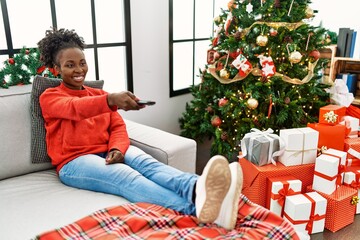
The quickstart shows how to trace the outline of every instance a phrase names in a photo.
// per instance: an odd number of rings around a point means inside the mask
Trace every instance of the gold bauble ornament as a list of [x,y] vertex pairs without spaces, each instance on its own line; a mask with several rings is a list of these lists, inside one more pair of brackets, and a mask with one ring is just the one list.
[[257,45],[262,46],[266,46],[268,42],[268,37],[265,35],[259,35],[256,39],[256,41]]
[[226,79],[228,79],[230,76],[230,74],[228,70],[224,68],[225,69],[221,69],[220,72],[220,77]]
[[252,109],[256,109],[258,106],[258,100],[254,98],[250,98],[247,100],[247,104],[248,108]]
[[314,17],[314,13],[313,9],[312,9],[309,7],[307,7],[305,11],[306,18],[309,18],[307,19]]
[[292,63],[299,63],[301,60],[302,56],[300,52],[296,51],[295,51],[291,53],[289,57],[289,61]]

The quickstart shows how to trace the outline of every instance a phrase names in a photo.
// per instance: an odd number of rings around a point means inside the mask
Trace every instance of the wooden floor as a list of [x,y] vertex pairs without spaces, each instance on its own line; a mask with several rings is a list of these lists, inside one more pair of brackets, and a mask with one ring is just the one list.
[[[333,233],[326,229],[325,230],[324,232],[311,235],[311,240],[355,240],[359,239],[360,240],[360,214],[355,216],[355,218],[354,223],[353,223],[334,233]],[[197,156],[196,170],[197,174],[201,174],[203,169],[210,157],[210,149],[211,143],[210,141],[206,141],[202,143],[198,143]]]

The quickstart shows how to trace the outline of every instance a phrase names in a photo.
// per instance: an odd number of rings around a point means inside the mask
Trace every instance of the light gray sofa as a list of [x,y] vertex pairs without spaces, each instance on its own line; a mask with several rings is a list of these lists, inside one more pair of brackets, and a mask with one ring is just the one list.
[[[22,240],[34,238],[37,234],[60,227],[73,222],[99,209],[126,203],[126,199],[116,196],[72,188],[64,185],[60,182],[54,169],[50,163],[31,163],[31,127],[30,96],[32,85],[12,86],[8,89],[0,89],[0,136],[1,140],[0,147],[0,239],[13,240]],[[192,140],[131,121],[125,119],[132,144],[141,148],[161,161],[184,171],[195,173],[196,157],[196,142]]]

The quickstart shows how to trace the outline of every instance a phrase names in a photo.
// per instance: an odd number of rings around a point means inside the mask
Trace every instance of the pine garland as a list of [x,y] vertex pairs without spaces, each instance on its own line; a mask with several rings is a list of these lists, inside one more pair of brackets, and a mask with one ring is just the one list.
[[59,77],[57,73],[48,69],[44,67],[40,59],[40,54],[38,48],[29,48],[23,47],[18,54],[15,55],[4,62],[4,67],[0,71],[0,87],[5,88],[9,88],[10,86],[31,84],[32,79],[34,76],[39,74],[42,75],[46,74],[47,76],[55,78]]

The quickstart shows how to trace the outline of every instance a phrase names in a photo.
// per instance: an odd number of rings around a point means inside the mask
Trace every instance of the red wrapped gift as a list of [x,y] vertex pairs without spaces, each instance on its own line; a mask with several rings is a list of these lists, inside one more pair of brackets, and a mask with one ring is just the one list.
[[266,208],[282,217],[283,215],[285,200],[286,196],[289,196],[301,193],[302,186],[302,182],[292,176],[281,176],[279,177],[269,177],[267,183],[267,190],[268,190],[266,202]]
[[344,149],[344,141],[348,133],[348,130],[345,125],[339,125],[341,124],[334,125],[330,125],[318,123],[308,123],[308,127],[310,127],[318,131],[319,133],[319,137],[318,148],[320,148],[324,146],[328,148],[332,148],[343,151]]
[[360,194],[360,168],[356,168],[352,167],[353,168],[349,168],[344,174],[344,185],[355,189],[357,191],[358,195],[357,195],[358,197],[353,199],[354,202],[352,202],[356,205],[356,209],[355,214],[359,214],[360,212],[360,200],[359,202]]
[[348,138],[344,140],[345,145],[344,146],[344,151],[347,152],[347,166],[360,166],[360,138]]
[[253,202],[262,206],[266,208],[267,183],[267,179],[271,177],[278,177],[283,176],[290,175],[302,182],[302,192],[305,192],[307,186],[312,184],[314,169],[315,164],[307,164],[292,166],[285,166],[279,162],[275,165],[269,164],[262,166],[258,166],[252,163],[244,158],[240,158],[240,163],[244,173],[244,176],[242,193]]
[[[355,189],[341,185],[333,194],[329,195],[319,192],[318,193],[327,199],[327,207],[325,219],[325,228],[333,232],[335,232],[354,222],[355,205],[352,198],[357,196],[357,192]],[[308,192],[314,191],[311,185],[306,188]]]
[[337,105],[335,105],[331,104],[320,108],[319,111],[319,123],[321,123],[331,125],[335,125],[339,124],[343,117],[345,116],[346,112],[346,107]]

